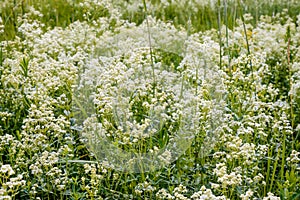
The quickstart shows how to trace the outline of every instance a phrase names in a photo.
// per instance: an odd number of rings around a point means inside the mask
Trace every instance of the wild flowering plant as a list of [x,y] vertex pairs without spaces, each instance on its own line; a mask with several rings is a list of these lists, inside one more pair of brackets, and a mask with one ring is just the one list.
[[[17,1],[0,2],[0,74],[0,199],[298,199],[300,192],[299,166],[300,100],[299,33],[300,15],[295,14],[298,4],[294,1],[283,3],[278,12],[274,9],[280,2],[274,1],[269,4],[256,1],[248,6],[247,1],[169,1],[128,1],[101,1],[97,0],[59,1]],[[289,10],[282,9],[288,4]],[[146,16],[145,3],[148,12]]]
[[[216,113],[219,109],[219,114],[215,114],[214,119],[207,117],[207,121],[220,120],[221,107],[208,106],[204,112],[204,98],[210,98],[212,93],[218,93],[221,97],[222,86],[216,87],[217,79],[208,83],[207,77],[212,76],[218,77],[218,70],[206,68],[202,60],[198,60],[197,64],[189,62],[188,58],[197,59],[196,56],[204,56],[199,52],[190,50],[190,44],[186,43],[189,52],[183,52],[179,55],[159,48],[143,47],[146,43],[136,44],[141,38],[128,38],[126,46],[143,45],[127,53],[122,53],[121,49],[111,49],[112,57],[102,56],[97,59],[92,59],[85,68],[78,87],[79,92],[76,98],[81,99],[81,105],[91,111],[95,105],[96,124],[91,121],[84,123],[88,130],[84,131],[84,136],[88,139],[91,150],[96,154],[104,144],[97,142],[105,137],[119,148],[126,150],[130,147],[146,154],[142,154],[147,158],[140,158],[147,167],[147,171],[154,165],[160,165],[155,162],[147,163],[157,156],[159,163],[169,163],[175,158],[179,156],[179,151],[185,150],[188,146],[195,133],[199,132],[200,126],[199,119],[203,113],[212,112],[211,108],[215,108]],[[125,159],[127,154],[108,148],[109,158],[105,157],[105,159],[123,160],[127,162],[131,157]],[[87,90],[91,90],[90,94],[93,101],[91,105],[83,103],[90,96],[85,96]],[[154,45],[161,45],[157,38],[153,38]],[[122,33],[118,33],[114,38],[123,37]],[[162,22],[158,22],[158,26],[167,27]],[[98,159],[103,159],[102,152],[98,155]],[[155,150],[164,148],[167,146],[163,152]],[[221,98],[215,101],[217,106]],[[75,103],[75,108],[81,109]],[[205,93],[206,97],[202,96],[201,93]],[[213,92],[214,88],[220,90]],[[212,64],[208,59],[207,64]],[[174,144],[173,148],[168,143]],[[121,154],[121,158],[115,158]],[[163,44],[165,47],[170,44]],[[122,166],[127,165],[123,162]],[[162,153],[162,155],[155,154]]]

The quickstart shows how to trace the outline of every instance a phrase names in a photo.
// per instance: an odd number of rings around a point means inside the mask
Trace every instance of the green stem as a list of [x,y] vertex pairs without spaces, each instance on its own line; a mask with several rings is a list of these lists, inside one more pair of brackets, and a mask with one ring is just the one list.
[[270,184],[269,192],[273,191],[272,190],[273,185],[275,178],[276,171],[278,163],[280,152],[280,148],[278,148],[278,150],[276,158],[273,169],[273,171]]
[[221,5],[220,0],[218,0],[218,23],[219,35],[218,33],[219,37],[219,66],[221,70],[222,68],[222,45],[221,30],[221,11],[220,9]]
[[[251,55],[249,42],[248,38],[247,31],[244,18],[242,8],[241,10],[241,18],[243,26],[245,37],[247,48],[247,54],[249,57],[250,53]],[[251,74],[252,83],[254,82],[253,69],[252,61],[251,58],[249,62],[250,66]],[[256,101],[256,93],[257,89],[256,88],[256,84],[254,84],[254,89],[255,99]]]
[[148,32],[148,39],[149,43],[150,55],[152,70],[153,79],[154,83],[154,85],[155,87],[156,79],[154,65],[153,53],[152,48],[151,38],[150,29],[148,17],[148,12],[146,2],[146,0],[143,0],[143,4],[146,15],[146,21]]
[[180,99],[184,98],[183,97],[184,84],[184,80],[185,74],[184,76],[185,73],[182,74],[181,86],[180,95]]
[[269,182],[270,174],[271,161],[272,153],[273,148],[271,147],[268,151],[268,155],[267,159],[268,157],[267,166],[266,181],[266,185],[264,185],[264,196],[266,196],[266,192],[267,194],[266,189],[267,189],[266,187]]
[[[247,54],[250,55],[251,54],[250,49],[250,47],[248,38],[247,31],[243,15],[243,13],[241,13],[241,17],[244,31],[246,43],[247,49]],[[252,70],[252,63],[251,65],[251,72]],[[251,60],[250,61],[251,63]]]
[[[290,88],[291,90],[293,85],[292,76],[292,71],[290,63],[290,48],[291,38],[290,33],[290,29],[288,26],[288,41],[287,54],[287,58],[289,74],[289,80]],[[290,104],[290,110],[291,126],[294,131],[294,118],[293,101],[293,94],[291,91],[289,96]],[[293,137],[292,144],[292,149],[294,149],[294,144],[296,140]]]
[[281,180],[283,180],[284,176],[284,172],[285,160],[286,146],[286,141],[285,143],[286,139],[286,135],[284,131],[283,134],[284,134],[283,138],[282,157],[281,166],[281,170],[280,174],[281,176]]
[[224,0],[224,17],[226,28],[226,45],[227,49],[228,63],[229,70],[231,71],[230,62],[231,62],[230,55],[229,46],[229,42],[228,27],[228,23],[227,8],[227,0]]

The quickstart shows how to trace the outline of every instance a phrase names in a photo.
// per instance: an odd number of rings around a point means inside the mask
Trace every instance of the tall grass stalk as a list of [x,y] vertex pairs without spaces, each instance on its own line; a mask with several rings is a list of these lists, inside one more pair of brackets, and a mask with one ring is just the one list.
[[282,148],[281,162],[280,177],[282,178],[280,178],[282,182],[284,179],[284,175],[285,169],[286,159],[285,154],[286,156],[286,135],[285,131],[283,131]]
[[155,91],[156,79],[154,64],[153,52],[152,48],[151,35],[150,27],[148,17],[148,11],[146,3],[146,0],[143,0],[143,4],[146,17],[146,21],[148,32],[147,31],[149,45],[150,53],[151,64],[152,68],[152,72],[153,80],[154,88],[153,92]]
[[[292,90],[293,86],[293,80],[291,67],[290,62],[290,51],[291,37],[290,28],[288,25],[287,30],[286,36],[287,38],[287,61],[289,77],[289,84],[290,88],[289,97],[290,107],[290,111],[291,127],[293,131],[294,129],[294,123],[293,98],[293,94],[291,90]],[[286,162],[285,153],[286,155],[286,134],[287,133],[283,132],[284,135],[283,140],[283,148],[281,166],[281,172],[280,170],[281,180],[285,179],[284,178],[284,170]],[[292,144],[292,148],[294,148],[294,139],[292,134],[293,141]]]
[[222,26],[221,19],[221,0],[218,0],[217,12],[218,18],[218,29],[219,45],[219,66],[221,70],[222,68],[222,35],[221,30]]
[[[278,147],[277,150],[277,154],[275,160],[275,164],[274,162],[272,174],[269,187],[268,192],[271,192],[272,190],[275,179],[275,174],[276,176],[277,170],[278,162],[280,158],[280,149],[282,149]],[[270,159],[270,158],[271,157],[267,158]]]
[[229,47],[229,39],[228,30],[229,26],[228,21],[228,17],[227,13],[228,9],[227,4],[227,0],[224,0],[224,17],[226,29],[226,46],[227,50],[228,62],[229,73],[231,73],[231,65],[230,63],[231,61]]
[[[240,10],[241,14],[240,14],[242,22],[245,38],[247,49],[247,55],[250,56],[251,54],[249,42],[247,31],[247,30],[244,17],[243,7],[241,6],[241,2],[239,2]],[[252,62],[252,58],[250,58],[249,62],[251,74],[252,83],[254,83],[255,79],[254,81],[254,72]],[[257,95],[256,95],[257,93],[256,84],[254,84],[254,96],[255,100],[257,99]]]

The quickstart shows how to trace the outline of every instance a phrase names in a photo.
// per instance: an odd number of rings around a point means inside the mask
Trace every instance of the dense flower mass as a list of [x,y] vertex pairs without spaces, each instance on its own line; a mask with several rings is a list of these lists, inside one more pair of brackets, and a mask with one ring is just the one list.
[[300,5],[298,1],[271,1],[267,3],[251,0],[247,1],[227,0],[221,1],[135,0],[121,1],[101,0],[51,1],[46,3],[41,1],[3,0],[0,4],[0,199],[210,199],[300,199],[300,16],[298,12]]

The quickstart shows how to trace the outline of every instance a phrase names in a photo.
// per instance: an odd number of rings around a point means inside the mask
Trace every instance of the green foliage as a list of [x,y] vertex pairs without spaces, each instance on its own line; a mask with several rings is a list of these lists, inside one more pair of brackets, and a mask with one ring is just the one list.
[[[182,195],[189,197],[209,193],[211,198],[247,199],[242,197],[248,191],[253,191],[252,197],[263,199],[274,196],[284,199],[300,199],[300,137],[299,40],[297,16],[300,8],[300,3],[282,3],[278,0],[270,2],[247,0],[241,4],[236,1],[219,1],[219,5],[200,4],[195,1],[185,1],[163,5],[157,0],[146,1],[151,5],[148,11],[153,17],[164,22],[171,22],[166,27],[173,27],[185,33],[187,49],[180,49],[175,53],[162,48],[152,48],[153,64],[160,64],[159,71],[166,71],[183,75],[190,73],[188,79],[201,99],[199,129],[195,132],[192,144],[180,158],[156,171],[134,174],[117,171],[111,166],[96,161],[95,155],[89,151],[74,118],[76,111],[72,109],[72,105],[76,100],[73,93],[74,85],[80,71],[88,70],[85,66],[90,65],[95,66],[91,74],[105,74],[105,67],[118,67],[112,60],[117,59],[127,70],[131,67],[122,56],[122,49],[112,50],[115,56],[110,57],[90,55],[98,49],[108,49],[109,44],[121,42],[115,36],[143,23],[146,16],[143,6],[130,9],[133,1],[117,1],[112,4],[100,3],[84,0],[17,0],[11,1],[7,0],[0,4],[0,14],[4,28],[0,36],[0,197],[9,196],[13,199],[102,199],[165,199],[158,195],[164,192],[173,197]],[[175,105],[179,102],[172,91],[165,91],[161,83],[148,83],[146,88],[137,87],[128,100],[128,110],[133,114],[130,119],[140,126],[151,116],[149,104],[156,107],[162,104],[166,105],[166,119],[154,134],[134,143],[130,130],[120,129],[114,117],[114,109],[106,102],[97,107],[97,118],[107,132],[109,140],[121,149],[148,153],[156,147],[161,148],[165,147],[179,129],[181,115],[173,118],[173,114],[179,114],[178,109]],[[198,79],[198,75],[205,76],[206,70],[218,71],[221,75],[217,78],[210,74],[207,80],[220,79],[225,88],[217,84],[216,89],[227,91],[224,100],[224,118],[219,128],[221,132],[207,156],[203,156],[203,151],[210,148],[204,142],[207,135],[214,134],[209,129],[214,125],[209,123],[211,105],[217,104],[206,87],[210,84]],[[36,26],[31,29],[39,33],[27,36],[19,29],[24,22],[28,22],[27,27],[37,22]],[[146,53],[143,60],[127,59],[134,65],[144,68],[150,57]],[[118,85],[118,76],[123,73],[109,75],[115,82],[110,85]],[[107,83],[99,79],[100,84],[94,87],[100,90]],[[130,143],[125,143],[121,137],[125,131]],[[211,38],[213,45],[203,48],[208,42],[207,38]],[[249,13],[253,18],[245,19],[242,15]],[[87,62],[94,56],[98,58],[92,63]],[[62,33],[70,31],[67,39]],[[268,18],[261,24],[261,16]],[[140,53],[125,48],[126,52]],[[206,54],[205,60],[201,59],[202,54]],[[271,38],[267,38],[266,34],[273,34]],[[39,45],[40,49],[35,49],[33,45]],[[152,103],[153,99],[158,99],[157,103]],[[156,27],[160,31],[161,25]]]

